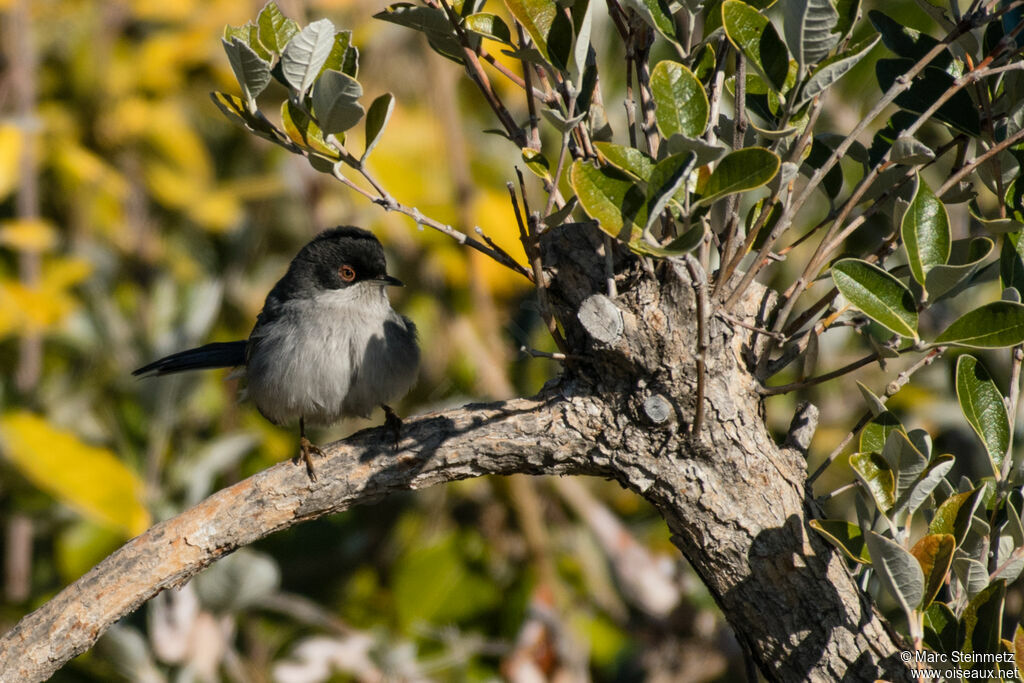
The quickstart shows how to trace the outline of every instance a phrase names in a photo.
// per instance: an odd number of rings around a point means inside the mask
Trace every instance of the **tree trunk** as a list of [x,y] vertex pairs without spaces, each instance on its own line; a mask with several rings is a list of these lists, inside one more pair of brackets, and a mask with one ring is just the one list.
[[[467,407],[408,420],[397,454],[385,429],[368,430],[326,448],[327,457],[317,463],[321,481],[311,486],[302,468],[285,462],[220,492],[177,518],[161,523],[129,543],[0,638],[0,680],[39,680],[91,645],[105,629],[161,590],[180,584],[225,553],[287,526],[406,490],[487,474],[587,474],[613,478],[650,501],[665,518],[677,545],[707,585],[751,657],[769,681],[909,679],[899,656],[903,646],[853,582],[842,559],[807,528],[814,506],[805,488],[804,450],[815,420],[812,408],[800,411],[789,442],[780,448],[768,434],[758,388],[745,361],[755,333],[712,314],[707,321],[703,427],[691,435],[697,407],[697,295],[685,268],[674,261],[662,261],[653,273],[625,252],[614,254],[620,294],[614,301],[605,296],[604,238],[594,229],[578,223],[547,232],[541,244],[550,277],[549,298],[573,353],[562,376],[534,398]],[[750,325],[760,324],[772,299],[764,289],[753,292],[734,314]]]

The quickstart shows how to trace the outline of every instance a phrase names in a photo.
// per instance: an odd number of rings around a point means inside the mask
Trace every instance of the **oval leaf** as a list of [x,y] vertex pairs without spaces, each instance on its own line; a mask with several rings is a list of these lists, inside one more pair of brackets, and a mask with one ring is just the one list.
[[783,88],[789,69],[789,56],[785,45],[768,19],[751,6],[739,0],[725,0],[722,4],[722,14],[723,26],[729,40],[767,80],[777,91]]
[[784,22],[784,32],[785,40],[790,52],[796,60],[801,73],[809,65],[815,64],[824,59],[840,37],[832,31],[840,16],[829,0],[781,0]]
[[869,531],[865,539],[870,553],[872,564],[881,582],[903,607],[904,613],[910,617],[912,613],[922,602],[924,595],[924,575],[917,559],[901,546],[873,531]]
[[980,307],[961,316],[936,338],[933,344],[952,344],[976,348],[1002,348],[1016,345],[1024,342],[1024,305],[1007,301],[998,301]]
[[708,123],[709,105],[707,96],[701,83],[687,67],[674,61],[665,60],[658,63],[653,70],[650,77],[651,92],[655,105],[655,115],[658,128],[666,138],[678,134],[692,138],[702,135]]
[[925,280],[925,288],[931,301],[936,301],[946,296],[952,296],[962,291],[969,283],[968,281],[993,251],[994,245],[991,239],[984,237],[969,239],[957,240],[952,243],[951,253],[947,264],[934,266],[927,274]]
[[713,171],[704,188],[702,198],[693,206],[697,207],[710,204],[724,196],[757,188],[769,182],[778,171],[781,163],[779,157],[771,151],[756,147],[751,147],[732,152],[725,156]]
[[857,453],[850,456],[850,465],[865,488],[872,496],[878,508],[883,514],[892,508],[895,501],[895,483],[892,471],[881,456],[871,453]]
[[590,217],[597,220],[601,229],[611,235],[628,243],[640,237],[642,232],[641,226],[646,223],[645,194],[632,179],[611,167],[603,167],[599,169],[586,162],[578,160],[573,163],[570,173],[570,182],[581,205]]
[[628,147],[607,142],[596,142],[595,146],[607,162],[638,180],[646,182],[650,177],[656,162],[648,155],[642,151],[632,147]]
[[395,104],[395,97],[390,93],[384,93],[374,100],[366,114],[365,133],[365,148],[361,159],[365,160],[376,146],[393,112]]
[[325,135],[341,133],[358,123],[365,111],[358,100],[362,95],[362,88],[358,81],[340,71],[325,71],[317,81],[312,96],[313,110],[321,129]]
[[874,36],[849,47],[849,48],[819,64],[808,78],[803,87],[796,106],[798,108],[808,101],[820,95],[829,87],[856,66],[880,40],[879,36]]
[[306,26],[289,41],[282,54],[280,65],[287,83],[299,93],[300,97],[304,95],[313,83],[330,54],[335,41],[334,25],[328,19],[321,19]]
[[921,538],[909,552],[918,560],[925,578],[925,589],[920,607],[925,610],[934,600],[945,581],[946,576],[950,569],[956,544],[952,534],[930,534]]
[[269,50],[274,53],[280,53],[299,30],[298,23],[284,16],[275,2],[271,1],[266,4],[259,14],[257,20],[259,41]]
[[956,373],[956,392],[961,409],[965,417],[986,448],[992,469],[996,477],[1000,476],[1002,464],[1010,443],[1010,424],[1001,393],[985,368],[977,359],[967,353],[957,358]]
[[948,215],[944,204],[937,198],[924,181],[919,179],[917,191],[913,200],[904,215],[901,226],[901,234],[907,254],[912,275],[918,283],[925,284],[928,271],[935,266],[944,264],[948,261],[951,247],[951,237]]
[[870,557],[860,527],[843,520],[825,520],[811,519],[808,524],[839,549],[850,559],[861,564],[866,564],[870,562]]
[[872,319],[898,335],[917,339],[918,316],[910,290],[892,275],[872,264],[856,259],[843,259],[832,265],[832,278],[837,288],[850,303]]
[[257,53],[246,44],[237,38],[233,38],[230,42],[221,40],[233,71],[246,99],[249,111],[255,111],[256,107],[255,99],[268,85],[271,77],[270,64],[259,57]]

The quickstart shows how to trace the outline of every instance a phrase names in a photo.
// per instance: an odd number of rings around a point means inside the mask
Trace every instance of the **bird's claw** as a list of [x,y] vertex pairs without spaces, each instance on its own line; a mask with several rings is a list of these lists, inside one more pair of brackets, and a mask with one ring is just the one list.
[[318,478],[313,465],[311,454],[315,454],[324,457],[325,453],[321,448],[311,442],[303,435],[300,439],[300,455],[306,466],[307,473],[311,481],[317,481]]
[[399,442],[401,437],[401,430],[403,425],[403,421],[391,407],[386,405],[382,405],[385,415],[385,427],[390,431],[393,438],[393,449],[397,451],[399,446]]

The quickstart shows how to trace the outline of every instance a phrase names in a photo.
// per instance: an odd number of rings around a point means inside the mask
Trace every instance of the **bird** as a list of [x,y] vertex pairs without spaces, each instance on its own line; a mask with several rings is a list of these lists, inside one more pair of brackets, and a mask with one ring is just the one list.
[[415,323],[392,308],[387,293],[388,286],[404,286],[400,280],[388,274],[382,244],[370,231],[352,226],[340,226],[320,232],[296,254],[285,274],[270,291],[247,340],[213,343],[174,353],[136,369],[132,374],[138,377],[158,376],[194,370],[239,367],[245,380],[245,394],[265,418],[277,425],[299,423],[299,452],[311,481],[317,479],[310,454],[325,454],[306,437],[305,424],[330,425],[345,417],[368,417],[378,405],[382,407],[397,444],[402,422],[388,403],[407,394],[416,380],[420,359],[420,348]]

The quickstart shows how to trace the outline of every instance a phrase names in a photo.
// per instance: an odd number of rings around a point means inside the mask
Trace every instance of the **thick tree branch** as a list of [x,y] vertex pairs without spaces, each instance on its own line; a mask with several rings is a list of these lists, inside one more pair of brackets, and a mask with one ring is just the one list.
[[214,561],[240,547],[295,524],[377,500],[393,493],[487,474],[597,472],[597,466],[584,455],[593,447],[563,421],[562,411],[575,403],[578,410],[587,399],[565,400],[553,392],[545,398],[478,405],[422,416],[406,422],[399,451],[392,450],[392,437],[383,429],[367,430],[324,448],[328,457],[318,461],[319,482],[310,482],[303,467],[285,461],[219,492],[179,516],[163,522],[136,537],[36,611],[26,616],[0,640],[0,679],[6,683],[46,679],[70,659],[90,648],[107,628],[163,590],[180,585]]

